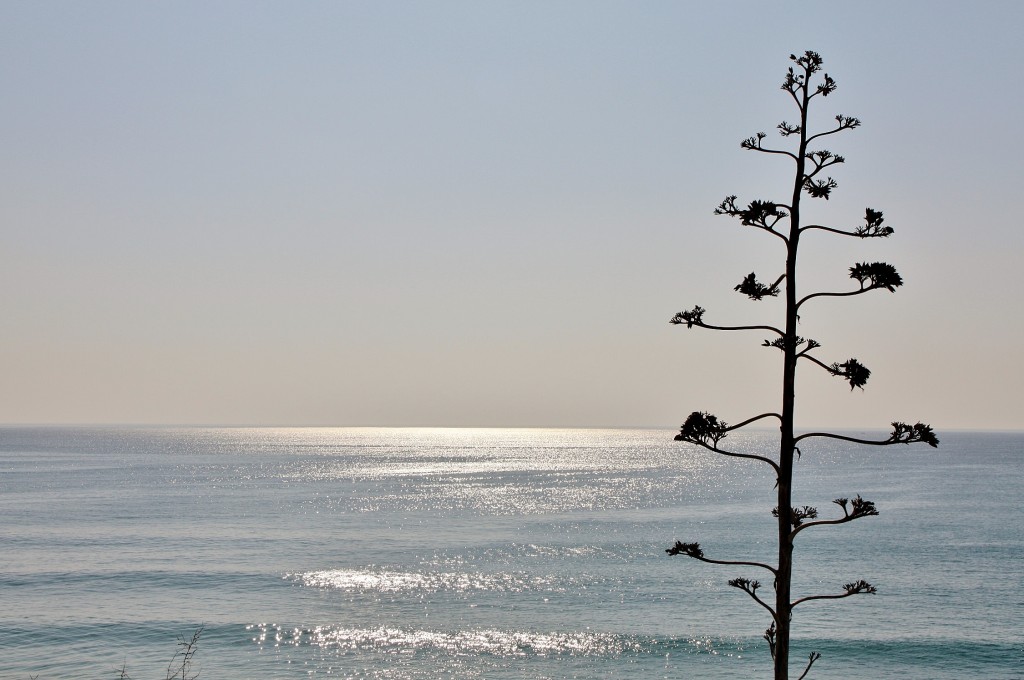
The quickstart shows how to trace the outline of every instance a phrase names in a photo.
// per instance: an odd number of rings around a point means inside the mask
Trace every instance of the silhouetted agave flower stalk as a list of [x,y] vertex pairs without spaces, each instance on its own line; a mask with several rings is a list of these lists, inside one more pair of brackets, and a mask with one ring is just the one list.
[[[782,88],[797,106],[799,122],[781,122],[776,129],[788,142],[787,149],[765,147],[766,133],[760,132],[740,142],[743,149],[777,156],[793,163],[792,197],[789,203],[758,199],[743,204],[734,194],[726,197],[713,212],[738,219],[742,226],[755,228],[779,240],[785,251],[785,269],[770,284],[762,283],[752,271],[734,289],[754,301],[785,295],[785,319],[781,325],[719,325],[705,320],[706,310],[699,305],[675,315],[670,323],[719,331],[760,330],[773,335],[761,344],[782,351],[783,367],[781,411],[760,414],[731,426],[714,414],[696,410],[688,416],[674,439],[727,456],[762,462],[774,470],[778,502],[771,514],[777,518],[778,559],[776,564],[708,558],[698,542],[677,542],[665,551],[671,556],[682,555],[707,563],[752,567],[768,571],[772,576],[774,602],[761,598],[759,581],[741,577],[730,579],[727,584],[743,591],[771,614],[771,622],[764,634],[774,664],[774,680],[788,680],[791,626],[794,607],[807,602],[876,593],[876,587],[861,579],[844,584],[839,592],[794,598],[791,591],[794,540],[799,533],[814,527],[840,524],[879,514],[874,503],[859,496],[834,500],[844,514],[836,519],[821,519],[816,507],[792,505],[794,458],[800,455],[798,444],[808,438],[829,438],[869,445],[924,443],[936,448],[938,441],[929,424],[893,422],[890,437],[880,440],[868,440],[827,432],[795,433],[794,428],[796,369],[801,359],[847,381],[851,388],[864,388],[872,372],[856,358],[829,364],[813,356],[822,344],[796,334],[803,305],[815,298],[855,296],[882,289],[894,292],[904,281],[893,266],[884,262],[856,263],[848,271],[857,287],[850,290],[814,292],[800,297],[794,283],[800,238],[810,230],[859,239],[888,237],[894,233],[879,210],[866,207],[863,224],[850,229],[802,222],[801,203],[804,196],[828,200],[839,183],[829,175],[819,176],[825,169],[845,163],[845,158],[828,150],[809,148],[820,140],[861,126],[858,118],[836,114],[834,126],[815,132],[808,130],[808,113],[812,100],[832,94],[838,88],[835,80],[822,71],[822,57],[811,50],[799,56],[793,55]],[[775,419],[781,424],[778,458],[722,448],[729,433],[762,419]],[[799,679],[804,678],[821,655],[813,651]]]

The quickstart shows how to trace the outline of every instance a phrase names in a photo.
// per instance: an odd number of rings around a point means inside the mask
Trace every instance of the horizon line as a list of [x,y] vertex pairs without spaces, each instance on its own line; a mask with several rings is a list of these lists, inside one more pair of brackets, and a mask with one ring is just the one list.
[[[157,428],[180,429],[188,428],[231,429],[443,429],[536,430],[663,430],[674,431],[679,429],[678,425],[466,425],[409,424],[398,425],[390,424],[285,424],[253,423],[183,423],[133,422],[48,422],[0,422],[0,428],[74,428],[128,428],[151,429]],[[937,432],[972,432],[1013,433],[1024,432],[1024,427],[999,427],[955,426],[936,428]],[[805,431],[850,431],[854,430],[887,431],[889,427],[852,425],[798,425],[799,429]],[[735,431],[773,431],[776,427],[752,425]]]

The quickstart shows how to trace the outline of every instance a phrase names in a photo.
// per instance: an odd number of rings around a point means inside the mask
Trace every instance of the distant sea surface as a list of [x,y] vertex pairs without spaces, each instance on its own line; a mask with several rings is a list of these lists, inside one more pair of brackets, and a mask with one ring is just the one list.
[[[122,666],[133,680],[162,680],[180,636],[204,626],[194,668],[210,680],[301,678],[654,678],[749,679],[770,677],[766,611],[726,581],[739,576],[760,580],[765,597],[772,597],[771,575],[752,567],[716,566],[664,553],[675,540],[699,541],[708,557],[774,562],[773,478],[767,466],[721,457],[674,441],[670,430],[1,427],[0,440],[0,678],[116,678]],[[942,446],[859,447],[829,440],[808,441],[797,464],[795,503],[816,506],[824,519],[842,515],[831,499],[860,495],[876,503],[882,515],[838,526],[808,529],[797,538],[795,596],[841,592],[843,584],[865,578],[878,588],[878,594],[804,603],[794,611],[793,678],[798,677],[810,652],[822,653],[809,679],[1024,679],[1024,433],[939,433]],[[772,455],[774,433],[755,432],[728,437],[732,449]]]

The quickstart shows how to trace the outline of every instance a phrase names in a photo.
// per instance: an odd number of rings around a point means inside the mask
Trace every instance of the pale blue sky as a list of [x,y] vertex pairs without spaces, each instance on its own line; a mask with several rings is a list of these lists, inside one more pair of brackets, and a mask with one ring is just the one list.
[[711,213],[724,195],[786,199],[789,167],[780,160],[740,151],[739,140],[794,116],[780,85],[791,52],[818,50],[841,87],[816,110],[823,125],[838,113],[860,117],[864,125],[829,146],[847,157],[835,196],[817,216],[839,226],[855,226],[867,205],[884,211],[897,233],[889,240],[805,239],[803,284],[847,289],[846,269],[857,261],[889,260],[907,280],[901,291],[810,303],[804,311],[804,333],[824,343],[818,355],[828,362],[857,357],[875,372],[864,393],[806,366],[798,390],[798,420],[805,424],[884,428],[892,420],[925,421],[942,428],[1023,428],[1019,391],[1024,372],[1015,356],[1024,343],[1024,318],[1018,282],[1024,245],[1020,209],[1024,4],[1013,2],[710,3],[606,2],[0,2],[0,343],[0,422],[535,426],[678,425],[691,410],[711,410],[730,422],[777,407],[779,359],[755,334],[716,334],[669,326],[672,314],[700,303],[718,323],[770,320],[778,305],[751,303],[731,290],[752,269],[767,277],[780,267],[777,241]]

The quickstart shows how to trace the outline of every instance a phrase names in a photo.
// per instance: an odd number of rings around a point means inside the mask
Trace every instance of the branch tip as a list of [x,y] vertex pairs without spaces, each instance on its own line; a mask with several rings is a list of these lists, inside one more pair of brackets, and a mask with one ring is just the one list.
[[677,541],[672,547],[665,550],[666,553],[670,556],[675,556],[680,554],[699,559],[704,557],[704,553],[700,547],[699,543],[684,543]]

